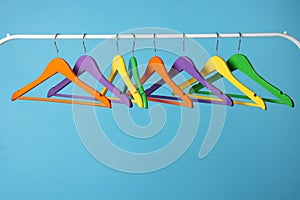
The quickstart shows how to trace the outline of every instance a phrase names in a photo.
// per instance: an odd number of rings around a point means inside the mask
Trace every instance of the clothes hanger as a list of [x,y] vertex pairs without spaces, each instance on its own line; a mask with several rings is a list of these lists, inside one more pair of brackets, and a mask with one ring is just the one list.
[[[154,48],[155,56],[151,58],[148,64],[145,72],[141,79],[141,83],[144,84],[154,73],[155,72],[172,88],[175,93],[176,94],[181,98],[182,102],[168,100],[157,98],[157,96],[155,95],[151,95],[153,91],[149,89],[145,91],[145,92],[147,96],[148,100],[153,101],[171,104],[176,105],[186,106],[192,108],[193,108],[193,103],[191,99],[177,86],[169,76],[166,70],[164,63],[160,57],[156,56],[156,44],[155,40],[156,38],[156,34],[154,34],[154,39],[153,44],[154,42]],[[174,97],[173,96],[174,100],[178,100],[178,98]]]
[[[72,104],[76,104],[96,106],[107,107],[111,108],[111,104],[110,100],[80,80],[74,73],[67,62],[63,59],[59,57],[59,51],[56,42],[56,37],[60,34],[56,34],[54,39],[54,43],[57,51],[57,58],[52,59],[45,69],[43,73],[35,80],[14,93],[12,96],[12,101],[17,100],[15,99],[22,100],[30,100],[41,101],[52,102]],[[57,99],[53,99],[34,97],[30,97],[22,96],[48,79],[58,73],[61,74],[94,97],[94,98],[99,101],[103,104],[92,102],[84,102],[69,100]]]
[[[132,104],[127,95],[122,93],[120,90],[107,80],[101,72],[96,62],[92,56],[86,55],[86,48],[84,40],[86,35],[85,33],[83,36],[83,41],[82,39],[85,55],[79,57],[73,69],[73,71],[78,77],[85,72],[89,73],[91,75],[103,85],[107,87],[115,96],[119,98],[120,99],[111,99],[111,103],[112,102],[122,103],[132,108]],[[92,97],[86,96],[73,95],[67,94],[63,94],[57,93],[72,82],[68,79],[66,78],[63,80],[55,86],[51,88],[48,92],[48,98],[54,96],[73,98],[76,98],[90,100],[96,100]]]
[[[123,57],[119,54],[118,54],[113,58],[112,65],[112,66],[109,77],[108,76],[108,81],[112,83],[118,73],[120,73],[119,74],[124,82],[127,86],[129,90],[133,97],[133,98],[131,101],[135,103],[141,108],[143,108],[143,102],[141,97],[139,93],[131,81],[128,75],[126,68],[125,62]],[[108,89],[108,88],[104,86],[101,91],[101,94],[105,95],[107,93]],[[116,39],[117,53],[119,49],[118,40],[118,34],[116,34]]]
[[[171,79],[183,71],[187,72],[189,74],[202,84],[210,91],[215,95],[219,97],[221,99],[216,100],[212,100],[208,98],[203,99],[199,98],[191,99],[192,101],[197,102],[220,104],[233,106],[233,102],[231,98],[224,94],[217,88],[209,83],[204,78],[198,71],[195,65],[191,59],[189,57],[185,56],[180,56],[174,63],[168,73],[168,75]],[[165,82],[163,79],[161,79],[150,87],[150,88],[146,90],[147,95],[152,93],[162,86]],[[159,95],[158,95],[153,96],[156,98],[169,99],[174,99],[174,97],[163,96]],[[183,32],[183,55],[185,51],[185,35]],[[153,97],[152,95],[149,95],[149,97]]]
[[[251,90],[239,81],[231,72],[227,64],[222,58],[218,56],[219,36],[218,32],[217,35],[217,40],[216,51],[217,55],[210,58],[200,72],[201,75],[205,77],[215,71],[222,75],[225,78],[230,82],[243,93],[251,100],[254,102],[248,102],[234,101],[234,104],[237,104],[249,106],[259,107],[264,110],[266,110],[266,105],[262,98],[257,95]],[[179,87],[183,89],[196,82],[197,80],[194,78],[192,78],[187,81],[181,84]],[[195,91],[191,91],[189,92],[193,92]]]
[[[267,81],[261,76],[256,72],[248,58],[244,55],[240,53],[240,48],[242,36],[241,32],[240,34],[238,48],[238,54],[236,54],[230,57],[226,62],[229,67],[231,71],[235,71],[239,70],[245,74],[264,88],[276,97],[279,99],[274,99],[264,98],[262,99],[266,102],[270,102],[274,103],[285,104],[291,107],[294,107],[294,103],[292,99],[286,94],[285,94],[280,90]],[[197,94],[201,94],[199,90],[203,87],[201,84],[195,84],[191,89],[191,90],[196,91]],[[216,74],[211,77],[209,81],[215,81],[222,77],[220,74]],[[232,96],[239,98],[247,99],[247,96],[228,94]]]
[[[133,33],[132,32],[133,38],[132,56],[129,61],[129,65],[128,70],[130,79],[132,79],[132,75],[133,76],[138,90],[140,95],[141,95],[143,103],[143,107],[147,109],[148,107],[148,102],[147,97],[144,90],[143,86],[140,81],[140,77],[139,75],[137,61],[135,56],[134,56],[135,38],[135,34]],[[123,91],[123,93],[127,93],[128,88],[125,84]]]

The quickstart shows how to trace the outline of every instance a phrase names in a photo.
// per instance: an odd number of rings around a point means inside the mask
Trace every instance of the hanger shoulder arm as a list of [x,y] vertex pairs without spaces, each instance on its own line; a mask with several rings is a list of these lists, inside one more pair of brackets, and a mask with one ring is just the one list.
[[158,65],[155,67],[155,71],[161,76],[164,81],[165,82],[169,85],[176,95],[178,95],[182,100],[184,102],[180,104],[188,107],[193,108],[193,103],[191,99],[177,86],[168,74],[165,67],[162,67]]
[[60,62],[58,58],[51,60],[49,64],[46,67],[42,74],[36,79],[19,90],[14,93],[11,98],[13,101],[25,94],[29,91],[33,89],[48,79],[60,71],[58,70],[57,65],[57,64],[61,63]]
[[69,65],[65,60],[58,58],[57,59],[57,63],[54,63],[57,69],[57,71],[63,75],[71,81],[94,97],[94,98],[103,103],[108,107],[111,108],[111,104],[110,100],[101,94],[97,91],[92,88],[88,85],[80,80],[72,70]]
[[[203,77],[207,76],[208,75],[214,71],[215,69],[216,71],[216,69],[213,62],[209,59],[201,70],[200,73]],[[197,79],[193,77],[194,78],[191,78],[184,82],[179,85],[180,88],[183,89],[184,89],[197,82]]]

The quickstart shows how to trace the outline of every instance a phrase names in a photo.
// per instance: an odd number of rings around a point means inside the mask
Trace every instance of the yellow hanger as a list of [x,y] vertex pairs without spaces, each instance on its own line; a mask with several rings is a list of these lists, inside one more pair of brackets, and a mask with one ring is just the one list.
[[[217,55],[210,58],[200,72],[200,74],[204,77],[205,77],[215,71],[216,71],[220,74],[230,82],[237,88],[252,100],[255,103],[238,101],[233,101],[235,105],[236,104],[258,107],[263,108],[261,109],[266,110],[266,105],[262,98],[258,96],[251,90],[239,81],[232,73],[227,64],[222,58],[218,56],[219,38],[220,37],[218,33],[216,33],[217,35],[216,53]],[[179,85],[179,88],[184,89],[198,81],[194,78],[192,78],[187,81]],[[201,98],[201,96],[197,97],[197,95],[191,95],[194,97]]]
[[[227,65],[227,64],[221,57],[217,56],[212,56],[207,62],[203,68],[200,72],[201,75],[205,77],[215,71],[216,71],[229,81],[235,86],[242,92],[250,98],[254,103],[237,101],[234,101],[235,105],[236,104],[259,107],[263,109],[264,110],[266,110],[266,105],[262,98],[256,95],[254,92],[244,85],[238,80],[236,78],[232,73]],[[178,86],[182,89],[183,89],[196,82],[198,81],[194,78],[192,78]],[[197,95],[191,95],[194,97]]]
[[[141,97],[138,91],[133,84],[127,72],[125,63],[124,58],[120,55],[116,55],[113,59],[112,63],[112,67],[108,79],[109,82],[113,82],[118,72],[125,84],[128,88],[133,97],[132,102],[137,104],[140,108],[143,108],[143,102]],[[103,87],[100,93],[104,96],[107,92],[109,90],[105,87]]]

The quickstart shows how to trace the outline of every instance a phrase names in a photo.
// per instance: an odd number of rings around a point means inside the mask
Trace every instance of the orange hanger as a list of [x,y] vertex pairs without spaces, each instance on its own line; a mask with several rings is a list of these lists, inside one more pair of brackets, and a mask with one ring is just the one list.
[[[111,104],[110,100],[89,86],[80,80],[74,73],[69,65],[64,59],[60,58],[56,58],[52,60],[51,60],[42,74],[35,80],[14,93],[12,96],[12,101],[17,100],[15,99],[24,100],[34,100],[39,101],[54,102],[72,104],[88,105],[95,106],[107,107],[111,108]],[[21,96],[23,95],[48,79],[57,73],[61,74],[94,97],[96,99],[103,103],[101,104],[93,102],[84,102],[69,100],[57,99],[53,99],[34,97],[25,97]]]
[[166,100],[161,99],[147,96],[151,95],[147,93],[147,89],[145,92],[149,101],[154,101],[158,102],[171,104],[175,105],[186,106],[192,108],[193,108],[193,103],[191,99],[177,86],[169,76],[164,64],[161,58],[157,56],[155,56],[150,59],[145,72],[141,79],[141,83],[143,84],[152,76],[154,72],[158,73],[161,78],[171,87],[175,94],[176,94],[183,100],[182,102]]

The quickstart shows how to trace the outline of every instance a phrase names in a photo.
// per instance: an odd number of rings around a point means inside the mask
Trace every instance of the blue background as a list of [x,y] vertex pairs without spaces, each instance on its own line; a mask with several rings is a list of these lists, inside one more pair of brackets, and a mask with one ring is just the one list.
[[[197,159],[198,151],[203,139],[203,134],[199,133],[189,150],[174,164],[162,170],[147,174],[127,174],[113,170],[101,164],[90,155],[81,143],[74,125],[71,106],[30,102],[11,102],[10,98],[13,92],[39,75],[49,60],[56,56],[52,41],[12,41],[0,46],[1,63],[0,94],[0,199],[186,199],[300,199],[300,153],[299,93],[300,53],[298,48],[289,41],[277,38],[267,39],[243,39],[242,52],[248,56],[261,74],[291,96],[297,105],[294,109],[283,105],[268,105],[268,111],[239,106],[227,110],[227,117],[221,138],[211,153],[203,160]],[[213,1],[121,1],[117,0],[111,1],[12,1],[1,2],[0,22],[1,26],[0,35],[23,33],[114,33],[138,27],[164,27],[187,33],[234,32],[281,32],[285,30],[300,40],[299,18],[300,2],[295,0],[279,1],[245,1],[241,0]],[[81,42],[61,41],[60,46],[62,56],[68,60],[75,60],[82,52]],[[220,54],[226,58],[236,52],[237,39],[221,41]],[[201,41],[209,53],[213,54],[215,41]]]

